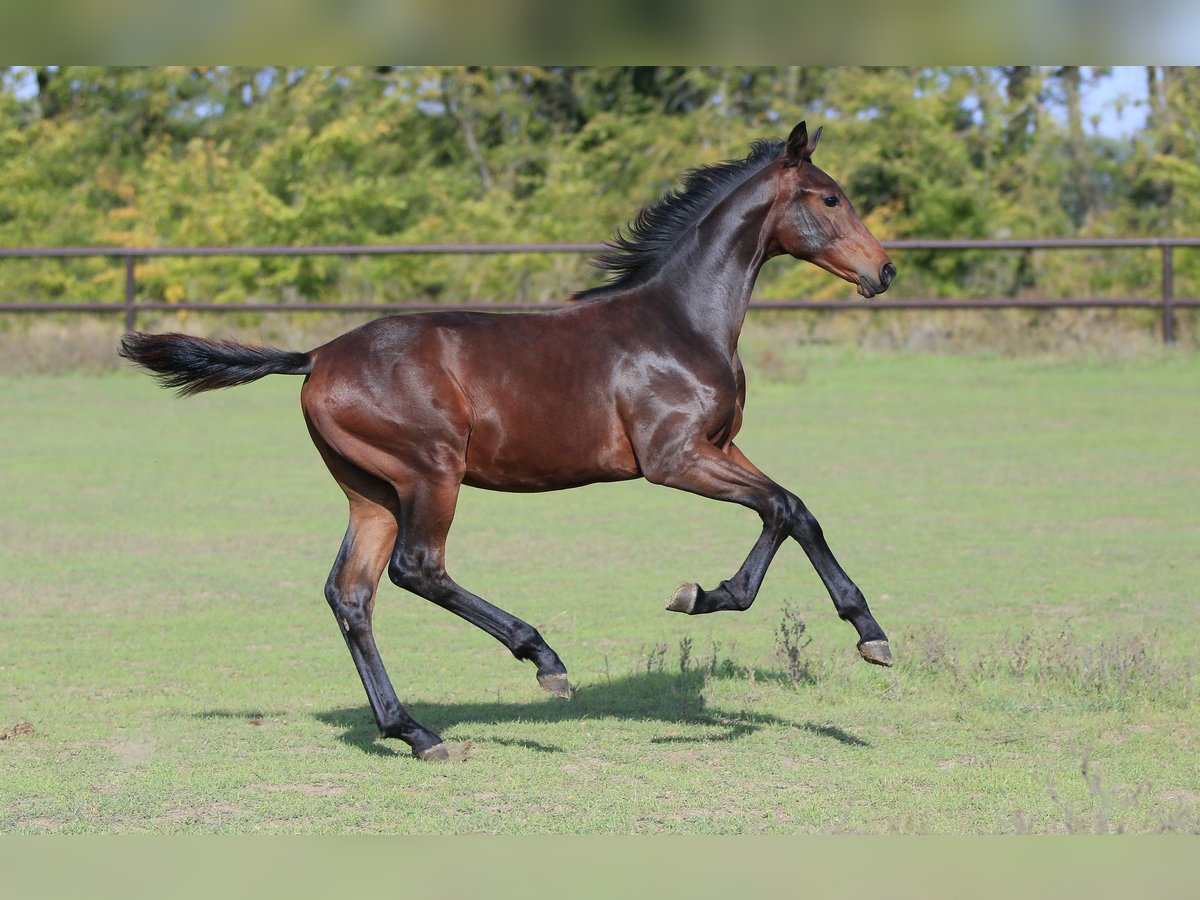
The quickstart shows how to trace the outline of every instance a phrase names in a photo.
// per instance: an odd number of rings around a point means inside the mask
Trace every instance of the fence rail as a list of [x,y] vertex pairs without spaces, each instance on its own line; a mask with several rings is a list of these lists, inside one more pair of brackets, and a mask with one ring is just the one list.
[[[417,301],[396,304],[262,303],[219,304],[200,302],[139,302],[137,298],[136,261],[162,257],[299,256],[373,256],[450,254],[595,253],[607,248],[601,243],[514,243],[448,244],[415,244],[206,247],[0,247],[0,258],[43,258],[108,257],[124,261],[124,302],[0,302],[0,312],[24,313],[57,312],[124,313],[126,330],[135,329],[138,311],[257,312],[366,312],[385,313],[435,309],[517,311],[557,308],[563,303],[500,303],[482,302],[433,303]],[[1088,298],[874,299],[868,303],[856,301],[768,300],[751,302],[754,309],[836,310],[851,309],[1152,308],[1160,311],[1162,341],[1169,344],[1175,341],[1174,309],[1200,307],[1200,298],[1181,298],[1174,295],[1174,249],[1178,247],[1200,248],[1200,238],[940,239],[883,241],[888,250],[997,250],[1158,248],[1161,254],[1161,289],[1158,297]]]

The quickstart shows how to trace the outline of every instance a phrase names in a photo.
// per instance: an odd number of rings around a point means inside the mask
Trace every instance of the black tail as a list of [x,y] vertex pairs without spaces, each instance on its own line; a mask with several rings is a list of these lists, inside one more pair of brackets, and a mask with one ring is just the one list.
[[311,359],[308,353],[285,351],[268,347],[251,347],[229,341],[215,342],[176,333],[152,335],[135,332],[124,335],[121,342],[120,355],[151,371],[163,386],[176,389],[181,396],[248,383],[271,374],[308,374],[311,370]]

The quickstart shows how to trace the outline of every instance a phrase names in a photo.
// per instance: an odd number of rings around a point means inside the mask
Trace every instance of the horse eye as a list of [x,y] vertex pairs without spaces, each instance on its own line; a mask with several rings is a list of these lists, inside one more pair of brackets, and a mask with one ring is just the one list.
[[824,198],[824,202],[827,207],[835,207],[839,205],[839,199],[835,196],[829,196]]

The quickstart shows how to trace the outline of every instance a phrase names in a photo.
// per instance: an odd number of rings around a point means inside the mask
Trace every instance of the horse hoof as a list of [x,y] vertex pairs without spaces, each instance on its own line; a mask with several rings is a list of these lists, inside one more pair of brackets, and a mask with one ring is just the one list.
[[695,583],[683,583],[676,589],[666,607],[667,610],[688,614],[692,614],[700,591],[699,585]]
[[573,694],[566,674],[556,674],[542,675],[538,674],[537,679],[543,689],[554,696],[569,700]]
[[887,640],[873,640],[860,643],[857,648],[863,659],[872,664],[888,667],[893,666],[893,658]]
[[439,743],[419,751],[415,750],[413,752],[414,757],[424,761],[446,761],[450,758],[448,749],[444,743]]

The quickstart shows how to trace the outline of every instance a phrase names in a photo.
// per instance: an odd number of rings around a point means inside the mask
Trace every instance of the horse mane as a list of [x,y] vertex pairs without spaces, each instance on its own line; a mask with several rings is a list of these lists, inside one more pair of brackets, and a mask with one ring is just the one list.
[[754,142],[747,157],[695,168],[683,173],[683,188],[669,190],[649,206],[642,209],[624,229],[619,229],[606,244],[610,249],[591,260],[593,265],[611,274],[606,284],[574,293],[571,300],[586,300],[636,285],[654,272],[679,238],[733,188],[781,156],[786,146],[784,141],[763,139]]

